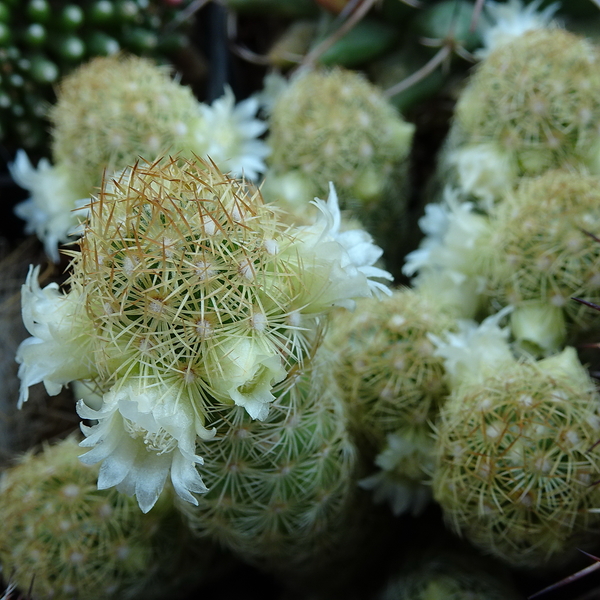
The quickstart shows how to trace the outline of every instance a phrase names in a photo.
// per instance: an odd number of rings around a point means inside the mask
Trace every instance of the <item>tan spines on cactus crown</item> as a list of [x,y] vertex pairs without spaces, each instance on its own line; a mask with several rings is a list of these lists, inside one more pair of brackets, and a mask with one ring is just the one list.
[[516,191],[499,206],[494,217],[494,235],[492,244],[496,249],[488,280],[488,291],[491,297],[503,304],[518,304],[541,300],[563,308],[568,319],[580,327],[587,327],[595,318],[596,314],[570,299],[574,296],[596,303],[600,302],[600,246],[586,232],[596,235],[600,234],[600,178],[555,169],[535,178],[524,178]]
[[600,436],[599,399],[593,383],[587,376],[568,377],[557,368],[543,368],[538,364],[529,363],[506,365],[480,382],[457,387],[441,411],[441,418],[436,426],[436,466],[433,476],[434,497],[442,506],[446,520],[454,530],[485,551],[516,565],[540,566],[574,549],[588,531],[597,531],[599,518],[588,510],[597,507],[598,493],[593,483],[600,473],[600,449],[593,446]]
[[356,72],[336,68],[329,70],[317,70],[306,72],[294,79],[278,98],[272,112],[268,142],[272,149],[269,161],[275,174],[298,170],[317,186],[317,195],[327,194],[329,182],[333,182],[343,198],[359,186],[359,178],[374,176],[385,179],[395,165],[407,157],[410,149],[414,126],[403,121],[394,108],[384,97],[381,91]]
[[523,174],[535,175],[547,169],[588,158],[586,154],[597,140],[597,129],[600,118],[600,79],[598,51],[590,41],[561,29],[541,29],[525,33],[493,52],[479,67],[459,100],[456,111],[457,126],[464,130],[468,143],[497,142],[503,150],[515,156]]
[[343,534],[343,524],[355,502],[356,479],[355,474],[357,455],[347,433],[345,410],[339,398],[340,392],[331,373],[331,367],[321,349],[306,370],[294,369],[290,378],[278,386],[267,418],[263,421],[251,420],[243,409],[237,407],[226,413],[222,412],[212,424],[218,429],[215,440],[200,443],[204,457],[203,478],[210,490],[198,498],[199,505],[195,507],[188,503],[178,503],[188,518],[191,527],[197,534],[218,540],[247,560],[269,569],[296,572],[301,569],[319,566]]
[[[156,536],[161,534],[163,519],[168,519],[170,540],[180,543],[185,532],[181,525],[176,526],[177,518],[167,492],[152,514],[144,515],[133,500],[113,490],[97,490],[98,468],[85,465],[77,459],[82,451],[74,436],[54,445],[45,447],[41,454],[26,454],[19,463],[2,474],[0,500],[2,523],[0,530],[0,560],[4,570],[24,593],[31,591],[34,597],[60,600],[81,597],[100,600],[116,594],[129,598],[134,591],[141,592],[151,581],[153,587],[145,589],[144,597],[153,597],[159,588],[164,592],[168,587],[168,578],[177,569],[180,577],[185,553],[165,551],[166,546],[159,547],[155,544]],[[201,552],[195,553],[196,563],[194,568],[200,578],[212,551],[207,551],[203,558]]]
[[186,137],[192,126],[200,117],[198,103],[190,89],[172,80],[168,69],[156,65],[151,60],[129,55],[121,54],[109,57],[97,57],[81,66],[61,82],[56,103],[51,109],[49,115],[52,125],[52,151],[55,162],[67,165],[70,169],[72,180],[82,197],[88,197],[100,184],[104,168],[110,173],[133,163],[140,155],[152,159],[164,152],[193,151],[193,142]]
[[453,328],[455,320],[436,307],[435,302],[416,291],[408,288],[394,290],[392,296],[379,301],[361,300],[351,315],[339,314],[333,319],[326,337],[326,343],[337,355],[335,371],[348,405],[352,428],[359,436],[381,450],[386,435],[406,426],[423,427],[436,413],[447,391],[444,381],[443,359],[434,355],[435,348],[428,335],[439,335]]
[[87,310],[97,332],[96,351],[98,373],[104,384],[149,371],[163,380],[171,378],[195,388],[201,405],[211,393],[211,375],[220,368],[224,344],[240,339],[252,339],[279,354],[288,367],[303,360],[316,342],[320,315],[298,314],[306,309],[306,274],[301,256],[282,257],[293,238],[288,227],[279,222],[274,209],[263,204],[258,190],[249,195],[243,183],[229,178],[210,163],[189,161],[181,164],[173,158],[170,162],[139,163],[107,183],[97,199],[90,204],[90,216],[80,243],[82,251],[74,253],[71,283],[87,290]]

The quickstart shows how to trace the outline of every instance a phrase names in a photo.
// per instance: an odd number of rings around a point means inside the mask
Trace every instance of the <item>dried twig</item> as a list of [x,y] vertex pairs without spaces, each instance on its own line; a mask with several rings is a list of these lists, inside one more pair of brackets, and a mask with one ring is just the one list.
[[170,33],[178,27],[193,15],[207,4],[210,0],[194,0],[191,4],[177,14],[174,19],[167,24],[164,29],[164,33]]
[[362,19],[373,6],[377,0],[363,0],[362,2],[336,30],[305,56],[298,69],[313,66],[320,56],[321,56],[334,44],[359,23]]
[[422,67],[403,80],[384,91],[384,96],[391,97],[409,88],[430,74],[441,64],[446,60],[452,51],[452,47],[449,43],[442,46],[438,52]]

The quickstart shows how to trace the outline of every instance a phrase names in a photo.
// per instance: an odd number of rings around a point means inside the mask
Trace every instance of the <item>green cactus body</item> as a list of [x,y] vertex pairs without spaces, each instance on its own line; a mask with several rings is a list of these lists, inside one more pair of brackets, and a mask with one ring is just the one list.
[[214,440],[203,442],[206,458],[203,470],[209,491],[200,498],[198,507],[181,503],[193,531],[202,536],[210,536],[238,554],[245,560],[271,570],[293,573],[319,568],[332,557],[332,552],[349,532],[345,526],[348,515],[356,500],[356,454],[346,429],[346,420],[339,390],[331,374],[331,367],[319,352],[307,370],[297,372],[278,389],[268,417],[262,422],[250,420],[244,411],[235,409],[222,414],[214,422],[217,432]]
[[[525,308],[532,303],[542,303],[563,311],[567,322],[579,329],[589,327],[596,316],[583,306],[570,299],[574,296],[596,303],[600,302],[600,245],[592,240],[586,232],[596,235],[600,234],[600,216],[597,211],[600,200],[600,180],[596,177],[555,170],[534,178],[524,178],[515,192],[507,197],[498,207],[493,218],[492,254],[495,258],[491,265],[487,286],[490,297],[495,303]],[[555,319],[558,329],[562,327],[559,316]]]
[[454,320],[438,309],[433,301],[409,288],[394,290],[392,296],[378,302],[360,301],[353,315],[339,314],[334,318],[326,337],[326,344],[337,353],[335,372],[348,406],[352,431],[369,446],[380,451],[384,444],[386,435],[406,426],[420,428],[427,427],[427,421],[433,418],[446,394],[443,360],[434,354],[434,346],[427,334],[438,335],[453,328]]
[[171,593],[178,583],[196,584],[207,577],[216,553],[208,543],[191,545],[187,529],[172,505],[171,492],[166,492],[151,515],[143,515],[136,502],[114,490],[97,490],[96,483],[99,469],[84,465],[78,459],[81,449],[73,437],[46,448],[40,455],[28,454],[15,466],[3,472],[0,487],[0,513],[3,517],[0,532],[0,562],[3,570],[22,591],[39,599],[68,600],[78,598],[99,600],[112,596],[124,598],[159,598],[165,593]]
[[[363,230],[339,233],[340,213],[333,187],[327,202],[317,201],[322,217],[311,226],[293,227],[280,222],[277,209],[264,204],[259,191],[225,175],[213,163],[174,159],[138,164],[105,181],[99,197],[91,201],[79,251],[72,251],[70,290],[63,294],[55,283],[41,289],[37,281],[38,269],[31,269],[22,290],[24,323],[33,337],[23,342],[17,351],[22,403],[27,399],[29,386],[43,382],[51,395],[73,380],[83,380],[103,397],[101,407],[78,399],[78,415],[96,423],[82,428],[87,435],[81,446],[93,448],[81,458],[85,462],[105,461],[99,477],[99,487],[118,485],[121,492],[137,496],[143,511],[151,510],[169,473],[176,493],[189,502],[197,503],[192,492],[207,492],[195,465],[203,465],[195,441],[214,437],[213,415],[239,406],[253,419],[264,420],[275,397],[272,390],[297,368],[310,361],[319,344],[323,323],[335,306],[354,307],[354,299],[388,288],[369,277],[390,275],[371,265],[380,253]],[[346,249],[348,239],[356,245]]]
[[463,129],[470,143],[496,142],[502,150],[513,155],[523,174],[535,175],[549,168],[588,158],[588,153],[596,141],[597,124],[600,119],[600,77],[597,70],[598,50],[588,41],[562,29],[541,29],[524,33],[491,54],[480,66],[458,103],[456,117],[458,126]]
[[569,348],[559,355],[534,363],[505,363],[483,378],[467,380],[455,389],[442,409],[436,435],[436,466],[433,476],[433,496],[443,508],[445,519],[452,528],[480,548],[514,565],[534,567],[568,558],[568,553],[598,533],[599,517],[589,510],[598,506],[598,490],[594,484],[600,471],[600,450],[594,446],[600,436],[599,400],[592,381],[578,361],[574,350]]
[[63,80],[59,88],[58,101],[49,112],[53,126],[53,155],[56,162],[67,165],[82,197],[87,197],[100,183],[104,169],[111,173],[130,164],[140,156],[152,159],[163,151],[182,152],[191,155],[196,146],[193,137],[193,128],[201,119],[197,101],[189,88],[180,85],[171,79],[168,70],[158,67],[151,61],[133,56],[115,56],[94,59]]
[[[271,117],[269,143],[272,149],[270,161],[275,174],[298,170],[313,183],[317,195],[325,193],[331,180],[344,199],[356,198],[365,202],[378,197],[383,191],[381,180],[388,177],[397,164],[403,161],[409,154],[414,126],[403,121],[392,106],[386,101],[379,90],[357,73],[340,69],[309,71],[294,79],[277,99]],[[368,183],[372,177],[379,180],[372,186]]]
[[490,196],[498,199],[521,176],[537,175],[549,169],[572,165],[588,167],[594,172],[598,171],[597,125],[600,120],[600,77],[598,73],[598,50],[588,40],[561,29],[537,29],[516,37],[494,51],[482,62],[459,99],[453,131],[453,145],[447,150],[444,160],[456,166],[461,184],[469,192],[488,201]]
[[405,209],[406,168],[415,126],[404,121],[379,90],[358,73],[338,68],[305,72],[293,79],[277,99],[270,118],[270,133],[267,141],[271,148],[270,165],[272,176],[279,177],[294,174],[298,190],[287,199],[267,192],[267,199],[309,203],[315,195],[320,197],[327,192],[329,182],[333,182],[340,196],[342,207],[351,210],[379,240],[394,234],[390,231],[379,235],[378,230],[391,225],[397,238],[398,227]]

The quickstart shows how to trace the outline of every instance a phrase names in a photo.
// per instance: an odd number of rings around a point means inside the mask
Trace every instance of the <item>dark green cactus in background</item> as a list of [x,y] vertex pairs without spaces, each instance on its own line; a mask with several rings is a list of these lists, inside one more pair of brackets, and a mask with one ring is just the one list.
[[54,84],[76,66],[94,56],[110,55],[122,50],[163,60],[187,45],[187,39],[181,28],[166,27],[189,1],[185,0],[177,4],[163,0],[86,0],[79,2],[64,0],[0,0],[0,142],[10,150],[21,147],[44,153],[48,127],[45,118],[47,109],[54,100]]

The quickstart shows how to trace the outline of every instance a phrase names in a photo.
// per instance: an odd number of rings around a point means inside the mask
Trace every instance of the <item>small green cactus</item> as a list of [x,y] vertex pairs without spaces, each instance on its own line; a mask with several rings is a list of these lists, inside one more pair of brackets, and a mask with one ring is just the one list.
[[339,194],[342,207],[351,211],[386,249],[392,238],[396,240],[406,207],[407,162],[415,126],[404,121],[378,88],[356,72],[335,68],[330,70],[315,70],[301,73],[290,81],[288,86],[276,98],[269,121],[270,131],[267,141],[271,149],[265,195],[268,200],[307,206],[313,197],[326,194],[329,182],[333,182]]
[[335,184],[342,200],[356,199],[366,202],[381,197],[387,177],[409,154],[414,126],[403,121],[392,106],[386,101],[379,90],[358,73],[337,68],[330,70],[319,70],[303,73],[293,79],[276,100],[270,119],[270,131],[268,142],[272,150],[269,161],[272,173],[276,176],[298,171],[312,186],[312,196],[326,193],[330,181]]
[[597,67],[599,56],[597,48],[588,40],[559,28],[549,29],[544,28],[526,32],[502,45],[482,62],[458,101],[451,143],[444,160],[456,166],[460,185],[467,192],[488,202],[499,198],[523,175],[536,175],[554,167],[583,166],[597,172],[599,168],[597,133],[597,125],[600,120],[600,78]]
[[600,522],[591,510],[598,505],[598,491],[594,483],[600,475],[600,451],[596,445],[600,432],[600,403],[594,384],[578,360],[574,349],[568,348],[559,355],[536,362],[502,362],[482,376],[466,379],[454,388],[450,397],[441,410],[441,417],[436,426],[436,464],[433,475],[433,493],[452,529],[486,552],[515,565],[532,567],[567,559],[568,553],[587,540]]
[[[513,305],[519,310],[526,310],[528,306],[540,304],[535,310],[539,313],[545,305],[564,314],[567,323],[579,330],[592,326],[595,314],[572,300],[573,296],[595,303],[600,302],[600,246],[590,238],[589,233],[596,235],[600,232],[600,216],[597,209],[600,202],[600,178],[555,169],[535,178],[524,178],[514,193],[508,196],[497,208],[493,216],[493,233],[490,243],[492,260],[487,283],[487,292],[494,305]],[[530,330],[527,335],[531,341],[550,349],[564,339],[564,326],[559,315],[543,317],[553,329],[547,329],[540,325],[538,334]],[[533,329],[534,312],[530,309],[527,316],[529,326]],[[557,340],[543,338],[556,335]],[[519,334],[522,327],[514,332]]]
[[372,448],[381,451],[387,435],[405,426],[424,427],[434,416],[448,391],[444,377],[443,358],[434,355],[435,348],[428,335],[439,335],[454,328],[456,321],[439,309],[434,301],[409,288],[402,288],[394,291],[390,297],[377,302],[361,299],[352,315],[339,313],[334,316],[326,337],[326,345],[336,353],[335,373],[348,405],[352,432]]
[[0,483],[0,513],[3,519],[0,534],[0,561],[3,571],[22,591],[40,599],[69,600],[76,598],[99,600],[115,595],[122,598],[159,598],[166,593],[173,593],[178,583],[196,584],[209,576],[216,553],[209,543],[199,544],[197,540],[192,543],[186,528],[173,507],[171,492],[166,492],[151,515],[144,515],[133,500],[113,490],[96,490],[98,469],[84,465],[78,459],[81,449],[73,436],[55,445],[45,447],[41,454],[26,454],[18,464],[4,471]]

